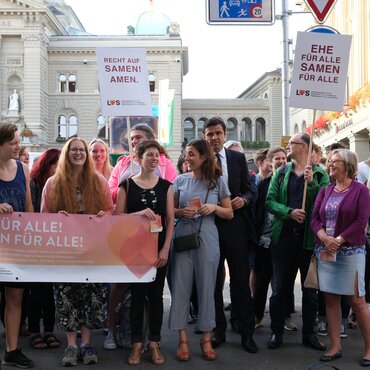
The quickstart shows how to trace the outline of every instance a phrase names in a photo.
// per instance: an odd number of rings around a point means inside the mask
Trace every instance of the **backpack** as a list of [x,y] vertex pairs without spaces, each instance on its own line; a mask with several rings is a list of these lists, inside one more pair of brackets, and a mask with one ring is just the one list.
[[[116,310],[117,315],[118,319],[116,327],[114,331],[115,342],[119,348],[132,348],[131,339],[130,310],[131,312],[131,292],[129,289],[124,295],[122,301],[117,305]],[[143,330],[143,337],[146,338],[149,331],[149,323],[148,319],[149,315],[149,306],[148,301],[146,298],[144,307]]]

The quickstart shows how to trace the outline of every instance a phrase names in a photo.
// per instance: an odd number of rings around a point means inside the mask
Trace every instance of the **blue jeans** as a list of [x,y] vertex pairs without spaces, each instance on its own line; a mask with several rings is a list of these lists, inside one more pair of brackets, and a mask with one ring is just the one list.
[[312,254],[312,250],[303,250],[303,235],[293,235],[288,232],[284,232],[284,227],[279,242],[275,245],[271,245],[271,251],[273,271],[272,284],[272,294],[270,300],[270,306],[271,328],[272,332],[283,336],[286,307],[286,297],[289,292],[289,283],[291,280],[292,274],[296,275],[299,268],[301,276],[302,298],[302,317],[303,323],[302,336],[306,336],[314,333],[314,328],[316,315],[318,308],[318,298],[316,290],[304,288],[303,284],[307,274]]

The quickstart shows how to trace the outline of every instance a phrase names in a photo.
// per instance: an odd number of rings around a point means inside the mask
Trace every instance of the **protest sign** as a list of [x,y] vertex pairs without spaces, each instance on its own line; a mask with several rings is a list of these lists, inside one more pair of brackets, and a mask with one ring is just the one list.
[[103,115],[107,117],[114,116],[152,116],[152,110],[146,59],[146,52],[144,48],[125,48],[101,47],[96,49],[99,77],[99,84],[101,99],[101,104]]
[[345,100],[345,87],[347,75],[349,56],[351,40],[351,36],[325,33],[305,32],[298,32],[296,45],[292,80],[289,105],[293,107],[317,109],[332,111],[342,111]]

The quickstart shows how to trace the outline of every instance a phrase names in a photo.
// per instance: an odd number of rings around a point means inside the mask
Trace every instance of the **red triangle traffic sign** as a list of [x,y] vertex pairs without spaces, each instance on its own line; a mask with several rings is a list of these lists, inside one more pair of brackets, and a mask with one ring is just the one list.
[[306,5],[307,5],[315,17],[318,23],[324,23],[330,12],[334,6],[336,1],[337,0],[305,0]]

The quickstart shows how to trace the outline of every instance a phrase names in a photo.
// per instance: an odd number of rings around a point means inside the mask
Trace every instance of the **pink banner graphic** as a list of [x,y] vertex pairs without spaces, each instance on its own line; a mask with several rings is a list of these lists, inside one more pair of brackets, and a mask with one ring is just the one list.
[[145,282],[155,280],[156,270],[153,266],[158,256],[157,243],[159,234],[150,232],[150,222],[142,216],[126,215],[108,215],[101,217],[90,215],[72,215],[66,216],[61,214],[15,213],[0,216],[0,281],[77,282]]

